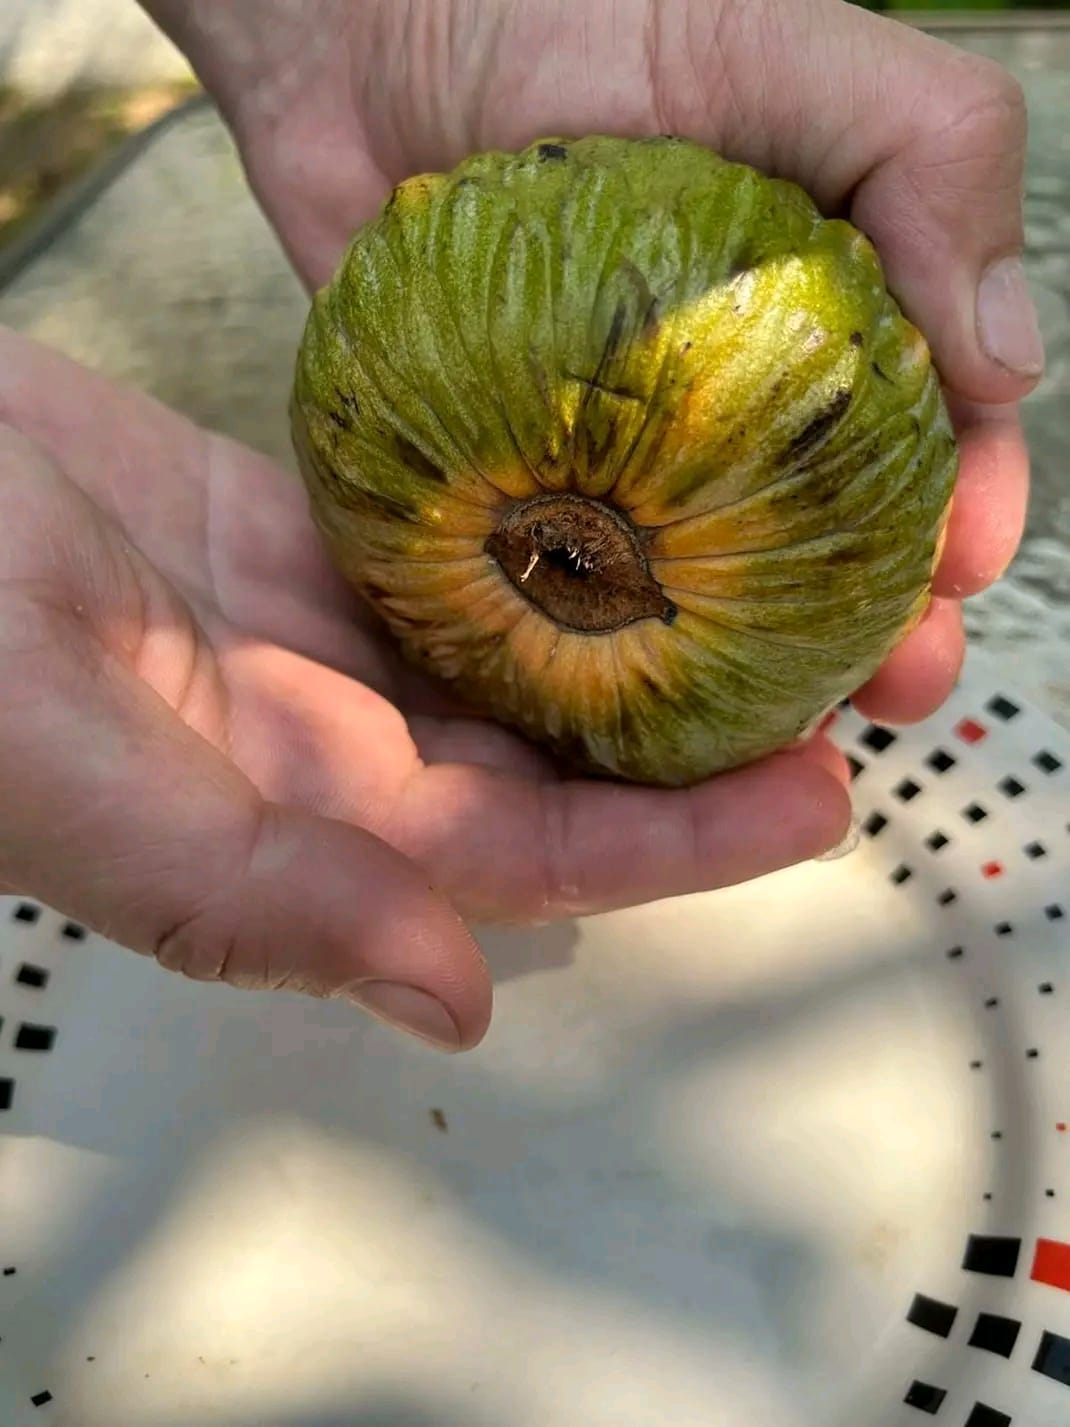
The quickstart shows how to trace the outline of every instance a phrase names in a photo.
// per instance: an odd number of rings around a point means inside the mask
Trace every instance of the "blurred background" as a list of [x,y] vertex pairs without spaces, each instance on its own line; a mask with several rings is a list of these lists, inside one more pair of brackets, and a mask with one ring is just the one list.
[[197,86],[182,57],[153,26],[133,0],[2,0],[0,7],[0,245],[11,241],[49,201],[88,171],[128,136],[138,132],[193,93]]

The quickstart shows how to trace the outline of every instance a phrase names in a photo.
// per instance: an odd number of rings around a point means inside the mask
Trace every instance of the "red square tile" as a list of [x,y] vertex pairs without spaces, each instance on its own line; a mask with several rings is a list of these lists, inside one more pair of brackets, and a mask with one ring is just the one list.
[[1070,1292],[1070,1244],[1040,1238],[1037,1243],[1035,1257],[1030,1277],[1035,1281]]
[[960,739],[968,744],[975,744],[987,737],[988,731],[982,724],[971,718],[965,718],[956,725],[955,732]]

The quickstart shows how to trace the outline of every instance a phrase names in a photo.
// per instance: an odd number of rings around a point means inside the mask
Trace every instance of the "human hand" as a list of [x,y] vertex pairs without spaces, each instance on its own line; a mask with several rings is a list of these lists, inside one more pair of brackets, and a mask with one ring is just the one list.
[[924,718],[945,701],[964,657],[960,601],[1000,576],[1018,547],[1025,516],[1029,467],[1016,404],[1034,385],[1042,365],[1039,337],[1017,257],[1022,245],[1022,182],[1026,126],[1021,89],[1000,67],[839,0],[572,0],[301,0],[143,0],[191,56],[235,130],[254,188],[304,279],[313,287],[326,281],[354,228],[373,214],[391,184],[411,172],[447,168],[468,152],[494,146],[515,148],[544,135],[676,133],[804,185],[827,211],[847,214],[874,239],[894,292],[929,339],[951,400],[961,445],[961,470],[945,550],[929,615],[854,700],[866,715],[892,724]]
[[487,1028],[491,998],[489,972],[461,917],[520,922],[587,913],[741,881],[818,854],[839,840],[849,819],[845,763],[824,739],[688,791],[664,792],[563,778],[540,754],[496,725],[456,713],[404,667],[328,566],[300,483],[259,454],[200,429],[144,396],[122,390],[56,354],[0,328],[0,689],[0,890],[30,895],[191,977],[349,998],[450,1048],[469,1048]]

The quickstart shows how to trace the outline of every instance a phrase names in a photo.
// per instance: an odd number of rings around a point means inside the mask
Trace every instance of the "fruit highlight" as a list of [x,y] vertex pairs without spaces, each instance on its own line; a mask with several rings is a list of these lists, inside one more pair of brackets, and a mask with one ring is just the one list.
[[316,520],[335,564],[380,614],[406,655],[474,708],[513,726],[583,771],[665,786],[683,786],[775,751],[810,731],[827,711],[871,676],[928,607],[958,464],[955,443],[927,345],[888,293],[873,245],[846,221],[824,219],[803,191],[685,141],[590,138],[472,156],[450,174],[420,175],[399,185],[378,217],[356,233],[333,280],[315,298],[300,348],[291,407],[294,442]]

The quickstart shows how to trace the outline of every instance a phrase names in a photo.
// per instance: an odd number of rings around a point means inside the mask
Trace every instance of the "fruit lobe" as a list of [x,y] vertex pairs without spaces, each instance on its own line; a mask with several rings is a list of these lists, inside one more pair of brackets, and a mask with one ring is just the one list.
[[316,296],[300,348],[291,409],[295,446],[315,517],[337,566],[379,612],[407,655],[474,706],[523,731],[585,770],[661,785],[684,785],[788,745],[870,676],[927,608],[958,461],[929,348],[888,294],[874,247],[846,221],[824,219],[802,190],[679,140],[627,141],[597,137],[473,156],[448,175],[421,175],[399,185],[379,216],[355,235],[333,281]]

